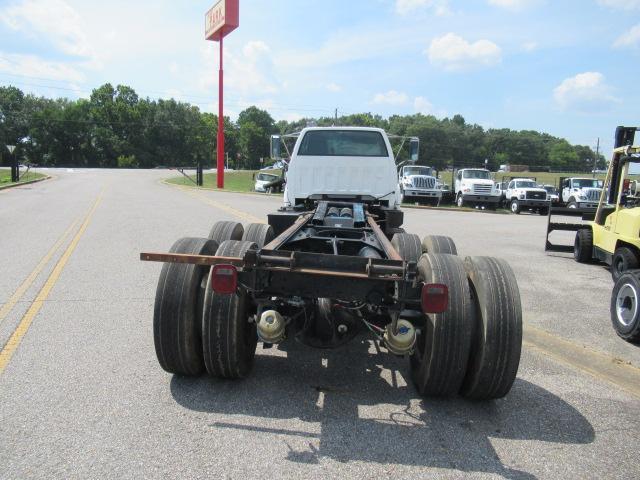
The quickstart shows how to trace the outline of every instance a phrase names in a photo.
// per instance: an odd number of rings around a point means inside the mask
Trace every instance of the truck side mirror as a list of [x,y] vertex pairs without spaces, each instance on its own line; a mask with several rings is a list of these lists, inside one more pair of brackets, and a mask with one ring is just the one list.
[[281,157],[281,148],[280,143],[281,139],[280,135],[272,135],[271,137],[270,150],[270,155],[272,159],[280,159]]
[[414,163],[418,161],[419,157],[419,138],[415,137],[410,138],[410,161]]

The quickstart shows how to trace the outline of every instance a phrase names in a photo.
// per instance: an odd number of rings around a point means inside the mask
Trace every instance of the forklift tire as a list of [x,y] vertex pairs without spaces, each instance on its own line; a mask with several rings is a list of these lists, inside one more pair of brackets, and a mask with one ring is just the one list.
[[246,228],[242,237],[242,241],[248,241],[257,244],[259,250],[272,241],[275,237],[273,229],[270,225],[259,223],[250,223]]
[[580,263],[588,263],[592,261],[593,249],[593,231],[589,228],[582,228],[576,232],[576,235],[574,243],[574,259]]
[[466,257],[464,264],[469,280],[475,311],[475,325],[467,371],[460,393],[467,398],[478,400],[486,400],[504,397],[510,390],[515,380],[520,361],[522,341],[522,315],[520,294],[514,273],[505,260],[488,257]]
[[398,233],[393,236],[391,243],[402,259],[407,262],[413,262],[417,263],[422,253],[422,248],[420,239],[416,234],[402,233]]
[[423,238],[421,245],[422,251],[424,253],[457,255],[457,248],[452,238],[447,236],[435,235],[428,235]]
[[209,238],[216,241],[219,244],[227,240],[242,240],[244,232],[244,229],[241,223],[230,221],[218,221],[213,226],[209,234]]
[[[194,376],[200,374],[204,369],[202,354],[201,325],[204,296],[203,285],[210,267],[186,264],[165,263],[162,268],[156,292],[153,321],[154,341],[157,358],[162,368],[169,373]],[[218,248],[217,242],[208,239],[184,238],[177,241],[169,251],[173,253],[204,255],[214,255]]]
[[616,281],[611,296],[610,309],[612,324],[618,335],[626,341],[634,343],[640,342],[640,270],[636,270],[626,272]]
[[627,270],[634,270],[640,268],[640,263],[636,254],[631,248],[625,247],[618,247],[613,254],[611,268],[610,268],[613,280],[615,283]]
[[510,211],[515,214],[519,214],[521,213],[521,209],[519,203],[517,199],[513,199],[510,204]]
[[[202,340],[204,363],[209,374],[218,377],[232,379],[242,378],[248,375],[253,366],[257,342],[256,323],[249,321],[251,310],[250,298],[240,286],[236,293],[227,295],[215,293],[212,288],[210,273],[206,286],[203,311],[202,326]],[[222,243],[216,252],[216,256],[241,257],[250,249],[257,249],[257,244],[250,242],[229,240]]]
[[443,254],[423,254],[418,263],[418,276],[420,282],[444,284],[449,288],[449,300],[446,312],[435,314],[425,314],[425,325],[418,331],[414,351],[410,358],[410,366],[412,378],[420,394],[426,396],[451,396],[457,394],[465,377],[471,344],[471,336],[473,328],[471,294],[462,259],[456,256]]

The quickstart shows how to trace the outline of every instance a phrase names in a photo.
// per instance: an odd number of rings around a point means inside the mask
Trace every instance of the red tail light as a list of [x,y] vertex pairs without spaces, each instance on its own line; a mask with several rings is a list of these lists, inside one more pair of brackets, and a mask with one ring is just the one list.
[[232,294],[236,292],[238,275],[236,267],[232,265],[226,265],[220,264],[212,266],[211,279],[211,286],[214,292],[218,294]]
[[448,289],[447,285],[441,284],[424,284],[422,288],[421,301],[423,313],[441,313],[447,310],[449,297]]

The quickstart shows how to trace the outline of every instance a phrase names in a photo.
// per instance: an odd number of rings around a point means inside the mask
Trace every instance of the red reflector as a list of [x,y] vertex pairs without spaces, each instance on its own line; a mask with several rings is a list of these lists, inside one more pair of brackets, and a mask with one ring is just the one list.
[[211,286],[214,292],[218,294],[232,294],[236,292],[237,284],[237,278],[238,276],[236,267],[232,265],[226,265],[220,264],[212,266],[211,277]]
[[441,313],[447,310],[449,297],[447,285],[441,284],[423,284],[421,298],[422,309],[424,313]]

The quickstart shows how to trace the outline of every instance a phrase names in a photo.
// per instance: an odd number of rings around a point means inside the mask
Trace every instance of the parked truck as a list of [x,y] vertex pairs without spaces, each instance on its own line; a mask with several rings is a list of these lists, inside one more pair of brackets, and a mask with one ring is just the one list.
[[590,178],[561,178],[560,183],[561,199],[567,208],[589,208],[596,209],[602,192],[602,180]]
[[289,160],[283,207],[269,215],[267,223],[241,224],[234,221],[215,222],[208,238],[182,238],[166,253],[141,253],[141,260],[165,262],[157,287],[153,322],[156,353],[162,369],[177,375],[199,375],[205,371],[212,376],[235,379],[248,376],[254,363],[257,343],[268,349],[287,340],[318,348],[336,348],[367,332],[384,353],[408,357],[411,377],[419,393],[430,396],[462,395],[474,399],[492,399],[507,395],[514,381],[520,360],[522,333],[522,312],[516,278],[506,261],[489,257],[459,257],[452,238],[430,234],[422,238],[404,231],[395,160],[387,134],[381,129],[358,127],[308,128],[297,134]]
[[442,184],[438,181],[436,173],[430,166],[406,165],[401,167],[398,178],[398,188],[400,192],[400,199],[401,203],[413,201],[424,201],[433,205],[438,206],[442,198]]
[[534,178],[512,178],[508,184],[505,193],[505,201],[512,213],[518,214],[525,210],[537,212],[541,215],[547,215],[549,210],[550,202],[550,198],[546,190],[538,186]]
[[479,169],[470,168],[458,170],[455,176],[455,181],[456,203],[458,207],[469,206],[480,206],[492,209],[496,209],[499,205],[502,199],[502,192],[498,186],[493,180],[489,171],[485,169]]

